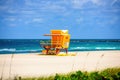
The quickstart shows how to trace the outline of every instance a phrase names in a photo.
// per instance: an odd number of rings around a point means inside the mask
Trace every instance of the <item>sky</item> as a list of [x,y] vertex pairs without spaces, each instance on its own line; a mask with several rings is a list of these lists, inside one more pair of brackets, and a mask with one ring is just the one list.
[[70,36],[71,34],[71,39],[120,39],[120,0],[0,0],[0,39],[42,39],[51,38],[49,37],[43,36],[43,34],[49,34],[50,32],[50,30],[69,30]]

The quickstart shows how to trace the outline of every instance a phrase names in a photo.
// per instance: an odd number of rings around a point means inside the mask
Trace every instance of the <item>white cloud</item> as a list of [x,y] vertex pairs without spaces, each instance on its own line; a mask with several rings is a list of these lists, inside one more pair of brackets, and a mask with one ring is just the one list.
[[19,10],[15,9],[10,9],[6,12],[13,14],[36,14],[36,11],[32,10],[23,9]]
[[8,26],[14,27],[17,25],[13,23],[11,23],[7,25],[10,25]]
[[35,18],[31,21],[35,22],[39,22],[37,23],[41,22],[39,23],[43,22],[43,19],[41,18]]
[[33,10],[21,10],[20,13],[25,14],[35,14],[37,13]]
[[37,23],[42,23],[43,21],[43,19],[41,18],[35,18],[31,19],[28,19],[24,20],[25,25],[26,24]]
[[0,20],[4,23],[9,25],[10,24],[14,25],[12,24],[14,23],[18,23],[18,24],[25,21],[23,19],[22,17],[12,16],[6,16],[2,18],[4,19]]
[[66,7],[62,5],[61,6],[61,2],[52,2],[48,1],[48,2],[41,3],[43,4],[41,7],[42,10],[45,11],[58,12],[64,12],[66,9]]
[[68,25],[64,26],[65,29],[68,30],[66,29],[71,29],[73,27],[69,26],[67,26]]
[[[71,0],[71,1],[73,8],[80,9],[86,8],[83,6],[89,4],[87,3],[92,3],[92,6],[96,7],[94,6],[98,7],[97,6],[101,7],[99,6],[104,6],[110,4],[112,2],[110,0],[110,3],[108,1],[102,0]],[[89,7],[91,7],[90,5]]]
[[[89,3],[92,3],[94,5],[98,5],[96,6],[100,5],[101,1],[100,3],[100,0],[73,0],[73,7],[76,8],[81,8],[81,9],[85,7],[83,6]],[[90,5],[89,7],[91,7]]]
[[17,19],[13,17],[8,17],[3,19],[6,21],[15,21]]
[[25,1],[25,5],[28,6],[41,6],[41,2],[47,2],[49,1],[39,0],[23,0]]
[[83,5],[89,1],[90,0],[71,0],[73,8],[82,8]]
[[39,0],[35,1],[31,0],[25,0],[26,7],[27,6],[28,6],[32,9],[36,9],[42,11],[47,11],[56,12],[60,11],[58,12],[63,11],[65,11],[66,8],[62,5],[60,4],[64,4],[65,1],[55,1],[57,2],[51,1],[46,1],[42,0],[44,1]]
[[[81,9],[86,8],[83,6],[89,3],[91,3],[96,6],[97,4],[97,6],[100,5],[101,1],[100,3],[100,0],[72,0],[73,6],[74,8]],[[90,5],[89,7],[91,7]]]
[[101,11],[109,13],[114,12],[115,13],[120,11],[120,9],[114,9],[116,8],[112,9],[105,9],[101,10]]
[[[62,14],[60,13],[64,14],[65,12],[69,13],[66,11],[67,6],[66,8],[65,5],[68,4],[67,0],[53,1],[47,0],[49,1],[41,0],[27,0],[23,1],[25,2],[21,7],[17,6],[16,7],[16,8],[9,5],[10,6],[6,5],[1,7],[0,8],[3,8],[4,11],[9,13],[12,14],[16,14],[20,15],[18,14],[23,15],[29,14],[32,15],[30,14],[37,15],[42,15],[39,13],[52,12],[56,12]],[[8,4],[14,3],[12,1],[8,1],[7,4],[10,3]],[[7,9],[7,10],[4,9],[8,8]]]
[[65,7],[57,5],[53,5],[49,4],[50,5],[45,5],[42,9],[47,11],[48,10],[52,12],[63,12],[67,9]]
[[11,9],[9,9],[7,12],[12,14],[17,13],[18,13],[18,10],[13,9],[15,10]]
[[102,0],[89,0],[93,2],[91,3],[98,5],[98,6],[102,5]]

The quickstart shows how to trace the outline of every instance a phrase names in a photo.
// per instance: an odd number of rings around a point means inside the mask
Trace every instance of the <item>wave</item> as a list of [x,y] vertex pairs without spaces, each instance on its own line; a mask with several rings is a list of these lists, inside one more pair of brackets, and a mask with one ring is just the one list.
[[3,48],[5,49],[0,49],[0,51],[16,51],[16,49],[14,48]]
[[32,49],[28,49],[26,50],[16,50],[16,52],[37,52],[42,50],[43,49],[38,49],[30,50]]
[[100,49],[105,49],[110,50],[108,49],[112,50],[113,48],[113,50],[118,49],[120,49],[120,48],[116,47],[96,47],[95,49],[99,50]]
[[43,49],[28,49],[22,50],[18,50],[14,48],[3,48],[5,49],[0,49],[0,53],[12,53],[10,52],[15,53],[20,53],[33,52],[38,52],[42,50]]
[[[94,51],[99,50],[120,50],[120,47],[71,47],[67,50],[72,51],[91,51],[91,50],[93,51],[96,50]],[[37,49],[19,49],[19,50],[15,48],[2,48],[4,49],[0,49],[0,54],[4,53],[2,54],[7,53],[29,53],[36,52],[40,52],[44,49],[41,48]]]
[[70,48],[68,49],[70,50],[120,50],[120,47],[72,47]]

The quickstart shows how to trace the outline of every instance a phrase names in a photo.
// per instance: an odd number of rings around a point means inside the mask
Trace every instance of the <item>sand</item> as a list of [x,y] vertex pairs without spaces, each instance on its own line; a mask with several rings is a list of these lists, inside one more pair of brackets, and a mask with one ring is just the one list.
[[35,53],[25,54],[1,54],[0,57],[0,78],[2,78],[2,80],[11,79],[12,79],[17,76],[26,77],[35,77],[44,76],[55,75],[57,73],[67,73],[73,71],[79,70],[86,71],[91,71],[100,70],[108,68],[116,67],[120,67],[120,51],[85,51],[83,52],[74,52],[78,54],[75,56],[53,56],[39,55]]

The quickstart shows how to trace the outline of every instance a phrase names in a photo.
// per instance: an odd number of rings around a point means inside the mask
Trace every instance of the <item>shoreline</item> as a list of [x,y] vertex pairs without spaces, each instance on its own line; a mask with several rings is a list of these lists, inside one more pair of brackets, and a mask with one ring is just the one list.
[[35,77],[47,75],[53,75],[57,73],[67,73],[73,71],[81,70],[82,71],[91,71],[100,70],[108,68],[116,67],[120,67],[120,51],[118,50],[114,51],[80,51],[74,52],[78,54],[75,56],[61,56],[43,55],[39,55],[39,53],[31,53],[23,54],[25,53],[19,54],[0,54],[0,76],[4,77],[3,78],[3,80],[5,79],[12,78],[16,76],[27,77]]
[[[15,54],[41,54],[43,52],[39,51],[41,52],[36,52],[32,51],[34,52],[26,52],[20,53],[22,52],[18,53],[20,52],[16,53],[14,52],[12,53],[13,52],[7,53],[0,53],[0,55]],[[111,51],[120,51],[120,50],[87,50],[89,51],[83,50],[85,51],[67,51],[70,52],[78,52],[76,53],[81,52],[99,52],[106,51],[104,52],[108,51],[106,52]]]

